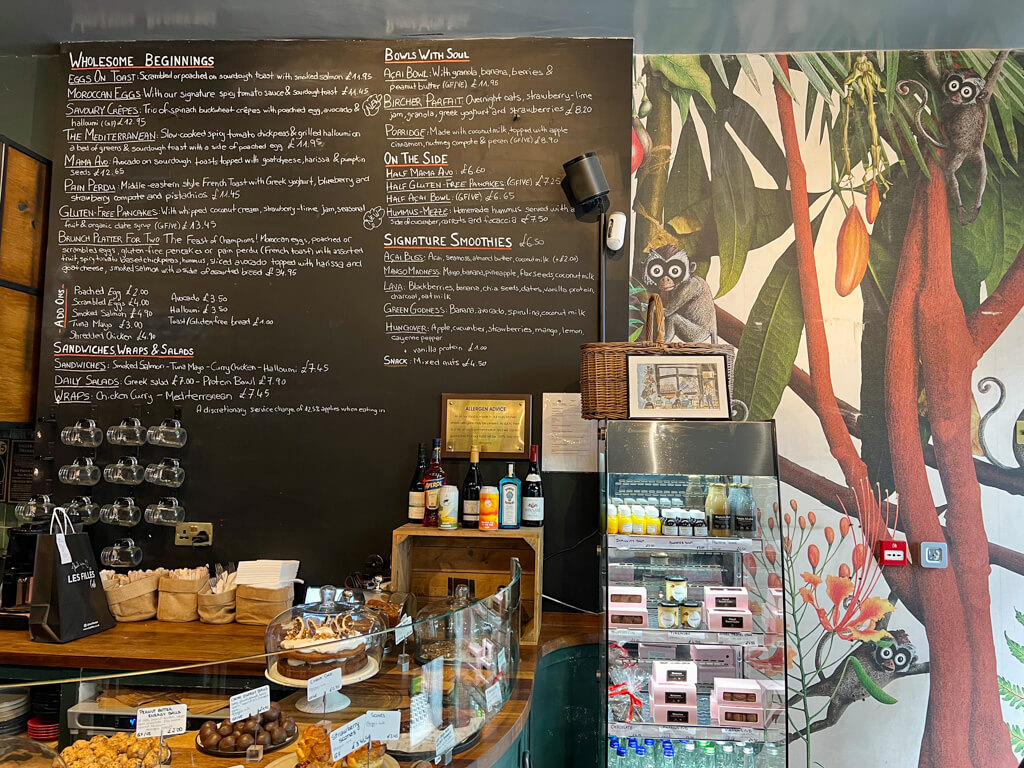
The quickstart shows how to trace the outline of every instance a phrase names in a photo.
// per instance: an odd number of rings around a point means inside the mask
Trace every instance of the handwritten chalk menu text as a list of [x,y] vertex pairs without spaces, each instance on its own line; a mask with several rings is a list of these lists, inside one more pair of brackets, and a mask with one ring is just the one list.
[[[327,503],[337,489],[338,468],[382,474],[365,496],[380,506],[382,489],[395,490],[394,523],[401,523],[403,479],[417,442],[436,435],[440,391],[561,391],[577,379],[578,345],[597,338],[597,226],[575,220],[561,188],[562,163],[586,151],[598,152],[621,208],[628,192],[629,40],[513,40],[70,44],[65,47],[66,93],[52,197],[39,406],[63,425],[91,416],[105,428],[133,415],[154,424],[177,413],[190,431],[188,481],[178,494],[188,499],[189,519],[223,522],[228,537],[215,530],[214,550],[232,554],[231,528],[244,508],[250,526],[276,520],[283,505]],[[118,459],[116,448],[103,446],[96,455],[99,465]],[[297,530],[281,544],[310,544]]]

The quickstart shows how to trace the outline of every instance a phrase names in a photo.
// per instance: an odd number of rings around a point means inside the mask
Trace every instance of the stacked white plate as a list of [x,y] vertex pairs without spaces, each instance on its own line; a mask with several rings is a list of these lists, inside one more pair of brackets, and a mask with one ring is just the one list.
[[9,689],[0,692],[0,735],[10,735],[25,732],[26,723],[29,713],[29,697],[27,691],[23,689]]

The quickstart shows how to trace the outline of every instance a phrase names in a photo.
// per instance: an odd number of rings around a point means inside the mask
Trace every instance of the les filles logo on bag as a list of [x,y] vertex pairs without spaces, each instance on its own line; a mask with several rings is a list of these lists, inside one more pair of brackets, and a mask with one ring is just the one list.
[[96,573],[89,563],[83,562],[70,563],[70,572],[67,579],[69,584],[85,581],[89,581],[91,587],[95,587]]

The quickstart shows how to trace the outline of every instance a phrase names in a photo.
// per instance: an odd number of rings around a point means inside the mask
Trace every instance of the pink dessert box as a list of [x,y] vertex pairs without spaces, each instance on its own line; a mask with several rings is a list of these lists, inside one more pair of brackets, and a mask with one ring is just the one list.
[[725,609],[749,609],[749,596],[746,587],[729,587],[709,586],[704,589],[704,603],[706,608]]
[[697,702],[696,695],[697,666],[693,662],[683,661],[654,661],[652,665],[652,673],[649,684],[650,697],[652,705],[669,705],[687,707],[696,706]]
[[715,678],[713,700],[721,707],[763,708],[763,689],[758,681],[740,678]]
[[664,704],[655,704],[652,708],[654,722],[661,724],[684,725],[697,725],[697,721],[698,715],[696,706],[687,706]]
[[649,683],[650,697],[652,705],[693,706],[697,705],[697,691],[694,683],[660,683],[652,678]]
[[759,728],[764,726],[764,712],[761,708],[734,706],[723,704],[717,704],[713,698],[711,708],[712,719],[716,720],[721,727],[744,727]]
[[641,586],[625,586],[611,585],[608,589],[608,601],[609,607],[620,608],[639,608],[646,611],[647,605],[647,591],[645,587]]
[[780,588],[769,588],[769,598],[771,607],[780,612],[784,611],[784,591]]
[[653,661],[651,680],[662,685],[692,685],[696,684],[698,669],[696,663],[692,661]]
[[609,626],[617,628],[632,629],[646,628],[648,625],[648,612],[644,609],[630,608],[618,606],[609,606],[608,615]]
[[668,644],[660,644],[638,643],[638,655],[640,659],[661,660],[675,660],[676,646]]
[[705,620],[708,630],[724,632],[748,632],[752,630],[752,613],[746,609],[709,608],[705,603]]
[[737,670],[735,649],[728,646],[704,645],[693,645],[690,649],[691,660],[697,665],[698,682],[704,684],[711,684],[716,677],[737,677]]

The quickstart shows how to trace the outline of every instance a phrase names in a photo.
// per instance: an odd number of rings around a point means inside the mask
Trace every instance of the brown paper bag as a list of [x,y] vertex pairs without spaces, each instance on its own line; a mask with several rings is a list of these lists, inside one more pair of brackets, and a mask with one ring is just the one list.
[[207,578],[192,580],[177,579],[163,576],[159,581],[159,594],[157,614],[157,619],[161,621],[176,622],[188,622],[198,620],[198,594],[202,587],[209,583]]
[[237,623],[267,626],[272,619],[292,605],[294,597],[294,586],[290,585],[276,589],[270,589],[239,585],[236,591],[236,614],[235,619]]
[[157,606],[159,577],[157,573],[124,586],[114,586],[104,590],[111,613],[118,622],[131,622],[152,619],[157,615]]
[[220,593],[211,593],[208,588],[198,594],[198,614],[201,622],[211,624],[224,624],[234,622],[236,613],[236,588]]

